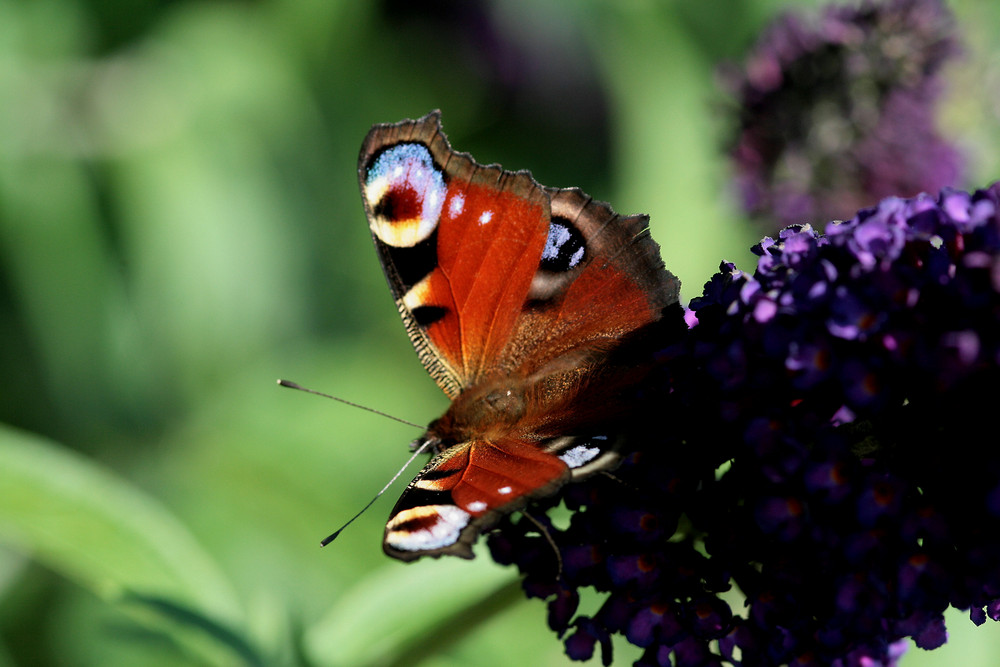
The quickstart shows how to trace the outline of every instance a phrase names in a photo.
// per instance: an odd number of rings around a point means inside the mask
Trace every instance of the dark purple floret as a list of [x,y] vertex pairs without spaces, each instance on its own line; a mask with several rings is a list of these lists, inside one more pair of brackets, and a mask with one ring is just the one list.
[[[586,660],[599,650],[605,665],[612,661],[611,635],[620,635],[644,651],[635,665],[823,665],[854,666],[895,665],[911,639],[920,649],[934,649],[948,640],[942,613],[950,606],[966,610],[975,624],[1000,619],[1000,459],[992,420],[1000,395],[1000,189],[999,185],[972,193],[944,189],[937,197],[891,198],[819,233],[807,225],[789,228],[757,245],[758,265],[752,276],[725,262],[687,312],[672,306],[661,325],[656,367],[640,393],[648,402],[629,425],[632,448],[617,471],[565,487],[564,501],[572,516],[564,529],[545,521],[544,512],[559,500],[539,501],[531,511],[536,522],[507,518],[488,540],[496,560],[519,566],[527,594],[548,600],[550,626],[563,637],[569,657]],[[606,597],[590,615],[577,608],[582,588],[592,588]]]
[[730,72],[727,82],[738,106],[739,121],[731,147],[737,189],[745,210],[772,230],[790,224],[844,218],[865,203],[892,195],[913,195],[958,183],[963,163],[957,151],[940,133],[935,122],[936,106],[942,87],[941,66],[958,51],[951,15],[941,0],[869,0],[856,4],[828,7],[819,15],[788,13],[774,21],[751,51],[739,73]]

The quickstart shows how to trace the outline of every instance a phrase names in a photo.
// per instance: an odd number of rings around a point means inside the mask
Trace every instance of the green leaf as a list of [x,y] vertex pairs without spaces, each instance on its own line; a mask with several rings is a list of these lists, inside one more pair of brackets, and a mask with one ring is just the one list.
[[[181,523],[154,499],[96,463],[41,438],[0,425],[0,539],[108,601],[130,603],[144,623],[177,629],[177,614],[163,614],[162,609],[186,609],[185,632],[196,635],[193,647],[205,655],[204,635],[212,636],[216,649],[207,651],[208,655],[218,655],[218,644],[228,645],[227,653],[244,653],[241,644],[219,629],[241,627],[241,609],[226,577]],[[191,637],[179,639],[191,649]],[[157,604],[134,604],[153,599]]]
[[499,567],[483,556],[470,562],[453,558],[427,559],[406,565],[394,564],[367,577],[341,597],[325,616],[305,634],[305,651],[313,663],[325,665],[416,664],[423,652],[440,651],[440,645],[454,642],[477,627],[478,623],[523,598],[512,571]]

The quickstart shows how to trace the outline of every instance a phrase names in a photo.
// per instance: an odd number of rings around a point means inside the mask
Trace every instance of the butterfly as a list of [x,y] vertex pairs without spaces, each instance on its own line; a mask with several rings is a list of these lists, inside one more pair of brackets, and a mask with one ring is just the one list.
[[679,282],[664,268],[657,245],[649,236],[646,216],[619,216],[606,203],[595,201],[578,189],[547,188],[537,183],[527,171],[509,172],[496,165],[480,165],[468,154],[454,151],[442,131],[437,110],[420,119],[373,126],[363,144],[358,167],[361,194],[374,243],[395,302],[421,362],[452,404],[411,446],[432,452],[432,458],[403,491],[386,524],[383,544],[386,554],[405,561],[446,554],[472,559],[472,543],[503,516],[524,507],[530,499],[555,493],[563,484],[617,465],[623,440],[621,423],[635,407],[628,391],[640,377],[642,364],[622,353],[624,342],[660,318],[664,308],[678,302]]

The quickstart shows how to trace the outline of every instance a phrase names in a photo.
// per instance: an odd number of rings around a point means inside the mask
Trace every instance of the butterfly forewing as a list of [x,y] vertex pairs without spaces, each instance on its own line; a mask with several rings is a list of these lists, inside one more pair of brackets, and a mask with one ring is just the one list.
[[526,173],[477,164],[469,155],[452,150],[441,130],[437,111],[419,120],[372,127],[359,157],[359,180],[373,238],[396,304],[423,365],[453,402],[445,415],[431,423],[423,439],[436,454],[403,493],[386,526],[385,552],[404,560],[448,554],[470,557],[475,537],[505,514],[524,506],[529,499],[552,493],[565,482],[614,465],[630,403],[624,390],[642,376],[635,363],[617,364],[613,353],[627,338],[659,319],[664,308],[677,301],[678,282],[663,266],[656,243],[649,237],[645,216],[623,217],[576,189],[550,189],[539,185]]
[[398,307],[423,364],[451,398],[486,374],[500,354],[521,311],[545,242],[549,201],[545,192],[525,173],[513,173],[475,164],[468,156],[451,151],[441,132],[437,115],[432,114],[416,122],[374,128],[363,146],[359,168],[362,193],[376,246]]

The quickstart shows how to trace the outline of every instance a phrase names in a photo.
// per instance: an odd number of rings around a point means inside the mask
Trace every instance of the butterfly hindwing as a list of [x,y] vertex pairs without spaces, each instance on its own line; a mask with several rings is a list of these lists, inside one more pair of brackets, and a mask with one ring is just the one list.
[[599,434],[585,438],[564,437],[555,439],[540,447],[535,442],[506,439],[496,442],[477,440],[453,447],[431,460],[404,491],[392,512],[385,531],[384,545],[387,553],[402,560],[412,560],[422,556],[446,553],[472,558],[471,545],[480,532],[491,526],[504,514],[523,507],[529,499],[552,492],[579,472],[585,473],[608,465],[602,458],[616,456],[614,443],[609,436]]

